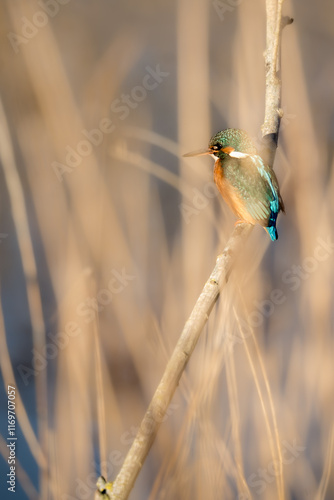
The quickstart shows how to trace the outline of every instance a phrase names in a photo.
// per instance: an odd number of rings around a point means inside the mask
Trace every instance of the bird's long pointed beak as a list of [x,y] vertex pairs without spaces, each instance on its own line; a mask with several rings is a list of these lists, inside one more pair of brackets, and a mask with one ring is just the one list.
[[199,150],[188,153],[183,155],[183,157],[192,157],[205,155],[209,155],[213,154],[213,151],[209,149],[205,149],[207,150]]

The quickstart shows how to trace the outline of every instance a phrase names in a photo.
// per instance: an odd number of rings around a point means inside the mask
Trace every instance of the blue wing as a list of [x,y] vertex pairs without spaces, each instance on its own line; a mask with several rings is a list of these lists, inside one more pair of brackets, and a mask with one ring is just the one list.
[[214,180],[219,188],[221,183],[220,191],[238,217],[251,223],[262,225],[267,231],[272,240],[277,239],[276,222],[277,216],[280,210],[284,210],[284,205],[279,193],[278,181],[273,170],[264,164],[262,158],[257,155],[247,155],[230,158],[228,162],[223,162],[223,176],[219,175],[220,171],[216,164],[215,169],[218,173]]
[[279,211],[282,209],[284,210],[284,206],[281,198],[279,192],[278,183],[274,171],[270,167],[266,167],[261,157],[257,155],[253,155],[255,156],[251,156],[253,162],[256,166],[261,176],[266,182],[270,188],[269,205],[270,210],[266,229],[269,235],[274,242],[278,237],[276,226],[276,222]]

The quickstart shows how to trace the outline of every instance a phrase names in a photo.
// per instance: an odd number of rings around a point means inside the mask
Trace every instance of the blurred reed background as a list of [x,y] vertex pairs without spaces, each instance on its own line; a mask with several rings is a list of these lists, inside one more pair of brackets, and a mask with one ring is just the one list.
[[[236,221],[212,187],[213,161],[207,158],[184,159],[181,154],[206,146],[212,134],[226,127],[244,128],[258,141],[264,114],[265,1],[107,1],[50,0],[40,1],[8,0],[1,3],[0,157],[1,163],[1,296],[2,312],[0,340],[1,384],[0,444],[1,498],[13,498],[7,488],[7,384],[16,387],[17,443],[17,499],[92,499],[97,476],[102,472],[111,480],[116,476],[187,317]],[[334,498],[333,461],[334,432],[333,305],[334,236],[333,231],[333,80],[333,2],[285,1],[284,12],[296,21],[284,30],[282,60],[284,114],[275,165],[287,214],[278,218],[279,241],[273,244],[261,228],[256,227],[210,318],[131,495],[130,499],[258,499],[329,500]]]

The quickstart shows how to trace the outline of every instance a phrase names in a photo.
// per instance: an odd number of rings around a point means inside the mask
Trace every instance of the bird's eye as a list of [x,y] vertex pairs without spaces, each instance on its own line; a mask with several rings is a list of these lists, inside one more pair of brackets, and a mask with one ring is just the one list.
[[220,149],[220,145],[218,144],[216,144],[212,146],[212,149],[216,151],[218,151]]

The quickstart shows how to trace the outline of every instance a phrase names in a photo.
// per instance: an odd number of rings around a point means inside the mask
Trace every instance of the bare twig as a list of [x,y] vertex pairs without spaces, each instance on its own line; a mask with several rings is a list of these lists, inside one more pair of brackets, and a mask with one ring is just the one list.
[[[95,499],[109,498],[113,500],[126,500],[131,491],[152,444],[184,370],[221,290],[226,282],[234,260],[245,240],[251,231],[253,226],[243,223],[236,226],[223,252],[217,259],[215,267],[203,289],[187,322],[171,357],[142,422],[136,437],[126,457],[122,467],[112,487],[105,488],[106,481],[99,477]],[[281,82],[277,72],[279,64],[281,31],[283,26],[282,17],[282,8],[283,0],[266,0],[267,14],[267,47],[265,55],[266,73],[265,119],[262,128],[263,137],[267,138],[266,151],[266,160],[272,167],[274,161],[282,112],[280,107],[281,91]],[[283,494],[281,484],[280,498]],[[290,20],[284,24],[289,24]]]
[[114,483],[110,498],[119,500],[127,499],[142,466],[155,438],[156,434],[175,391],[181,376],[196,345],[203,328],[207,321],[220,292],[227,280],[234,258],[239,252],[241,246],[245,241],[246,236],[250,233],[252,226],[243,223],[236,226],[223,252],[217,259],[215,267],[204,287],[186,324],[167,366],[163,376],[144,417],[136,437],[127,455],[121,470]]
[[264,122],[261,128],[263,136],[265,140],[265,150],[262,154],[266,163],[273,167],[276,150],[277,146],[280,123],[283,113],[281,106],[281,86],[280,69],[281,65],[280,60],[281,33],[284,26],[293,22],[291,18],[282,18],[282,7],[284,0],[266,0],[267,21],[266,38],[265,64],[266,68],[266,83],[265,106],[265,117]]

